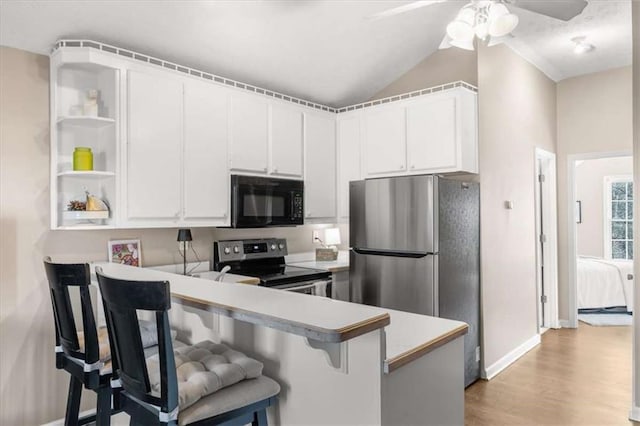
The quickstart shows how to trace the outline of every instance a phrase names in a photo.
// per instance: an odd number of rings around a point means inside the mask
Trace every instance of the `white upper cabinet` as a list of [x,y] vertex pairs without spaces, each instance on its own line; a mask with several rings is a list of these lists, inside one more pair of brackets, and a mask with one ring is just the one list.
[[405,112],[403,107],[396,105],[386,105],[381,107],[374,107],[364,111],[365,137],[365,168],[367,177],[377,177],[391,173],[405,172],[406,168]]
[[268,102],[260,96],[233,91],[231,99],[231,156],[230,169],[240,171],[262,173],[268,173]]
[[411,102],[406,106],[407,120],[407,152],[410,173],[438,173],[463,171],[477,173],[477,126],[475,94],[463,89],[424,96],[426,97]]
[[350,115],[339,115],[337,119],[337,129],[338,151],[337,159],[338,165],[338,218],[342,220],[349,218],[349,181],[361,180],[361,152],[360,148],[361,144],[361,123],[360,116],[356,114]]
[[336,124],[335,115],[331,114],[322,115],[311,113],[306,113],[305,119],[305,220],[334,220],[336,216]]
[[183,127],[182,123],[183,113],[182,104],[183,90],[180,80],[134,71],[128,71],[128,124],[126,194],[127,205],[126,216],[128,220],[147,220],[178,221],[181,214],[181,179]]
[[189,81],[184,86],[184,174],[183,197],[184,207],[183,218],[185,222],[197,223],[204,221],[209,225],[228,225],[229,220],[228,207],[230,186],[227,167],[228,155],[228,97],[228,91],[215,85]]
[[303,178],[303,114],[301,109],[274,103],[271,108],[271,152],[270,173],[273,175],[279,175],[283,177],[288,177]]

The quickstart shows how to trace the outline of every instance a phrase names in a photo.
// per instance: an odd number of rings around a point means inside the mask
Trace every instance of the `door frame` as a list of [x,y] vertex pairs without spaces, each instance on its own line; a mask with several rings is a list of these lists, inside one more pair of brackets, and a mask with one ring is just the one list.
[[578,328],[577,299],[577,225],[575,221],[576,183],[576,163],[580,161],[621,157],[632,157],[634,153],[630,150],[626,151],[597,152],[577,154],[572,154],[567,156],[567,190],[568,192],[566,209],[567,231],[567,254],[568,302],[568,311],[567,328]]
[[[534,167],[535,173],[535,189],[536,269],[536,296],[537,328],[539,334],[542,327],[555,329],[560,328],[558,309],[558,261],[557,200],[557,183],[556,154],[537,147],[536,146]],[[547,301],[547,309],[544,318],[540,319],[540,307],[542,292],[542,283],[544,279]],[[540,237],[541,231],[539,217],[546,226],[544,226],[546,239],[542,259],[540,255],[542,242]],[[538,175],[543,173],[548,191],[541,193]],[[539,275],[543,264],[545,265],[543,276]],[[539,209],[542,201],[542,211]]]

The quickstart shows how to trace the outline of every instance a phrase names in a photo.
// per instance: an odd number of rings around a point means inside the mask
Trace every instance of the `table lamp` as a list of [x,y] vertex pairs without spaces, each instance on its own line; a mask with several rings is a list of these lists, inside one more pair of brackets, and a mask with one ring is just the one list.
[[180,242],[180,248],[182,253],[183,259],[183,275],[187,276],[186,269],[187,262],[186,260],[189,241],[192,241],[191,229],[179,229],[178,234],[177,241]]

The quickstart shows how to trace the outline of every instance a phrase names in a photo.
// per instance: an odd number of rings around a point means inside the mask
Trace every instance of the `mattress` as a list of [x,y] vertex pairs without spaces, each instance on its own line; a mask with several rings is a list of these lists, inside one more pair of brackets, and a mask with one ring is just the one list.
[[622,306],[626,306],[628,311],[632,311],[633,307],[633,262],[629,260],[608,260],[597,258],[579,257],[577,261],[577,301],[578,309],[598,309]]

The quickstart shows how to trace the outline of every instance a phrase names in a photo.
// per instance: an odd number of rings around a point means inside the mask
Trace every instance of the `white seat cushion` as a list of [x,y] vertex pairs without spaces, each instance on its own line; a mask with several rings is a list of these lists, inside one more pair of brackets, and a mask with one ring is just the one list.
[[[222,389],[248,379],[254,379],[261,376],[263,364],[249,357],[222,344],[217,344],[210,341],[204,341],[191,346],[174,348],[174,354],[177,376],[179,395],[179,406],[182,411],[204,397]],[[160,389],[159,354],[147,358],[147,365],[152,394],[160,396]]]
[[273,380],[265,376],[261,376],[255,379],[245,380],[220,390],[210,395],[204,397],[186,409],[179,411],[178,420],[178,424],[181,426],[185,425],[243,407],[270,397],[277,395],[280,390],[280,385]]

